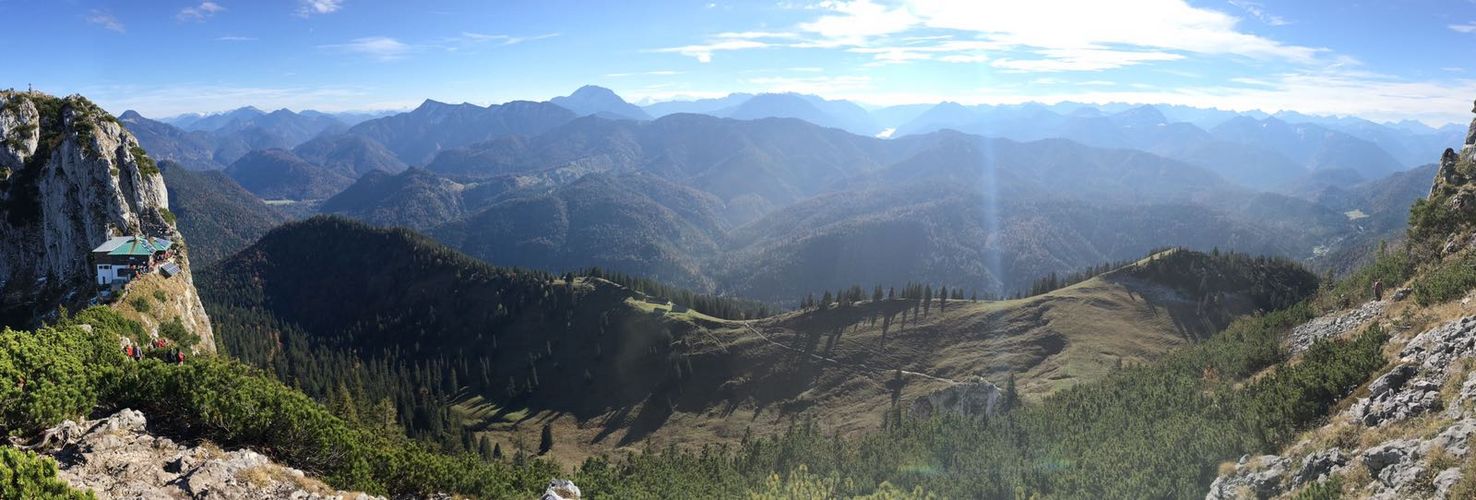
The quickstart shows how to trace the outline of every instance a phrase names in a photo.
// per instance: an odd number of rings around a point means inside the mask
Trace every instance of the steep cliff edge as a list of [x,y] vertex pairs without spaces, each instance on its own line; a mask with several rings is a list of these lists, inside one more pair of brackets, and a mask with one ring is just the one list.
[[200,340],[199,350],[214,351],[213,329],[194,288],[184,240],[175,227],[162,174],[133,137],[113,117],[80,95],[61,98],[39,93],[0,91],[0,233],[5,239],[0,248],[0,325],[27,326],[54,316],[60,306],[78,311],[97,295],[97,285],[90,250],[112,237],[137,235],[171,239],[182,250],[175,260],[182,272],[166,279],[154,274],[139,283],[156,278],[169,284],[150,296],[155,304],[133,308],[141,322],[156,335],[160,326],[176,319]]

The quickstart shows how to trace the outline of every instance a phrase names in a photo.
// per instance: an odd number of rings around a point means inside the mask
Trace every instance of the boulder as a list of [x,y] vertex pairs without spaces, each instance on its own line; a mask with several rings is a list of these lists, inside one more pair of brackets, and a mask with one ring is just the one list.
[[1304,458],[1301,467],[1292,479],[1294,486],[1314,482],[1319,482],[1347,465],[1348,459],[1339,448],[1331,448],[1317,453],[1310,454]]
[[1270,498],[1283,492],[1288,468],[1288,459],[1275,455],[1266,455],[1254,459],[1242,458],[1232,473],[1216,478],[1206,496],[1206,500],[1229,500],[1243,498],[1242,493],[1249,493],[1259,499]]
[[1436,475],[1433,481],[1433,486],[1435,487],[1437,497],[1442,498],[1447,498],[1452,487],[1459,482],[1462,476],[1459,467],[1452,467],[1442,471]]
[[572,481],[565,479],[554,479],[550,481],[543,494],[540,500],[577,500],[581,498],[581,491]]
[[1395,290],[1391,296],[1392,300],[1397,301],[1401,301],[1405,299],[1411,295],[1412,289],[1408,287],[1403,287]]
[[1366,450],[1361,458],[1362,462],[1371,473],[1377,474],[1389,466],[1408,460],[1413,453],[1417,443],[1411,440],[1397,440],[1375,446]]

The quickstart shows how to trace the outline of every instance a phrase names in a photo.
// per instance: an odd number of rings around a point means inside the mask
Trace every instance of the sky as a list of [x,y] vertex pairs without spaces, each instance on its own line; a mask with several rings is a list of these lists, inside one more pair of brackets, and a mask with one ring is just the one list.
[[156,117],[246,106],[334,111],[408,109],[427,99],[488,104],[520,99],[545,100],[589,83],[609,87],[632,102],[714,97],[733,92],[801,92],[877,106],[952,101],[967,104],[1076,101],[1180,104],[1225,109],[1358,116],[1383,121],[1414,119],[1433,125],[1468,122],[1476,85],[1476,0],[1196,0],[1030,1],[948,0],[609,1],[521,0],[0,0],[0,51],[8,55],[0,73],[0,88],[34,88],[56,94],[82,93],[117,114],[129,108]]

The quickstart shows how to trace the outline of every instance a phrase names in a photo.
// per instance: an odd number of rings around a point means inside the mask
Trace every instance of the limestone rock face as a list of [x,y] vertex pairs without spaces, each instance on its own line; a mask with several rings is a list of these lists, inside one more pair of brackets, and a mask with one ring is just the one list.
[[999,387],[975,376],[976,379],[945,388],[917,398],[910,405],[909,412],[914,418],[926,419],[939,412],[946,412],[968,417],[985,416],[992,416],[998,411],[1003,398],[1003,392]]
[[[1464,155],[1469,159],[1476,153],[1476,120],[1473,121],[1468,130],[1468,134],[1464,143],[1463,150]],[[1473,107],[1473,113],[1476,113],[1476,107]]]
[[37,445],[39,450],[53,456],[59,463],[59,477],[79,489],[90,490],[100,499],[178,498],[225,499],[288,498],[295,499],[371,499],[369,495],[337,491],[298,470],[276,464],[266,457],[250,450],[224,451],[209,445],[189,446],[148,434],[145,417],[136,411],[126,409],[106,418],[81,422],[67,421],[45,432],[45,439]]
[[0,165],[22,165],[36,150],[39,143],[39,127],[34,126],[38,121],[38,111],[30,100],[0,101]]
[[[168,199],[163,177],[135,139],[111,116],[81,96],[61,98],[35,93],[0,91],[0,136],[5,136],[0,151],[0,233],[6,236],[5,245],[0,245],[0,324],[27,326],[54,313],[59,305],[75,310],[85,307],[94,294],[94,272],[89,250],[113,236],[140,235],[183,241],[168,212]],[[202,338],[201,349],[213,350],[213,330],[192,284],[186,255],[182,255],[180,280],[192,285],[169,314],[178,317]]]

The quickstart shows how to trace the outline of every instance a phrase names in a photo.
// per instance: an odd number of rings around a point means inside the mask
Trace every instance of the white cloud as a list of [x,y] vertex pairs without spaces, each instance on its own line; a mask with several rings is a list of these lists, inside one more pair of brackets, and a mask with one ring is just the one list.
[[[685,55],[709,63],[717,52],[776,47],[844,50],[872,55],[873,65],[928,60],[961,63],[992,61],[997,67],[1017,71],[1093,71],[1200,56],[1231,56],[1304,65],[1318,64],[1328,49],[1287,44],[1237,29],[1240,19],[1221,11],[1191,6],[1184,0],[1123,0],[1112,2],[1083,2],[1076,0],[1034,0],[1027,2],[1002,2],[967,0],[827,0],[807,6],[820,14],[790,31],[763,31],[716,34],[703,43],[654,50]],[[1234,0],[1237,6],[1269,24],[1287,22],[1266,13],[1260,5],[1249,0]]]
[[1227,0],[1230,4],[1243,10],[1263,23],[1272,26],[1282,26],[1290,24],[1290,21],[1282,17],[1271,14],[1265,10],[1263,5],[1259,2],[1248,0]]
[[219,12],[226,10],[224,7],[212,1],[203,1],[199,5],[185,8],[180,11],[176,14],[176,19],[183,22],[186,21],[201,22]]
[[487,34],[468,32],[463,32],[459,38],[459,41],[473,43],[491,42],[503,46],[514,45],[526,42],[558,37],[561,33],[548,33],[536,35],[520,36],[501,34]]
[[341,9],[342,5],[345,0],[299,0],[299,7],[296,14],[301,17],[309,17],[313,15],[326,14],[332,13]]
[[1307,63],[1326,50],[1285,44],[1236,30],[1237,18],[1218,11],[1193,7],[1181,0],[1123,0],[1111,2],[1081,2],[1066,0],[1037,0],[1029,2],[977,2],[965,0],[912,0],[907,5],[924,27],[972,32],[986,39],[1027,48],[1073,50],[1096,49],[1095,55],[1114,57],[1108,49],[1169,51],[1216,55],[1235,55],[1259,59],[1271,59]]
[[342,44],[319,45],[319,48],[367,56],[382,62],[392,61],[402,59],[412,51],[413,47],[393,38],[381,36],[359,38]]
[[255,41],[259,39],[257,37],[243,36],[221,36],[214,39],[217,41],[229,41],[234,42],[251,41]]
[[865,45],[869,39],[878,36],[903,32],[919,24],[920,20],[905,6],[891,8],[875,3],[871,0],[828,0],[821,3],[819,7],[832,11],[833,14],[822,16],[814,21],[800,24],[799,28],[804,31],[818,35],[823,39],[822,44],[833,46],[846,46]]
[[1448,26],[1448,28],[1454,31],[1461,33],[1476,33],[1476,21],[1464,24],[1453,24]]
[[871,80],[869,76],[827,76],[805,77],[788,77],[775,76],[771,77],[758,77],[745,80],[746,83],[759,86],[761,91],[774,93],[789,92],[808,94],[815,94],[832,95],[838,92],[856,91],[866,89],[870,87]]
[[1088,48],[1077,49],[1045,49],[1038,52],[1041,57],[1032,59],[1000,59],[990,63],[994,67],[1010,71],[1031,72],[1092,71],[1098,71],[1157,61],[1170,61],[1184,59],[1182,55],[1164,52],[1143,52]]
[[109,12],[104,10],[94,9],[89,12],[85,19],[88,23],[97,25],[109,30],[121,33],[126,33],[126,27],[115,17]]
[[703,63],[710,63],[714,52],[763,48],[773,46],[769,43],[755,40],[740,39],[713,40],[708,43],[657,49],[650,50],[651,52],[664,53],[676,53],[694,58]]

